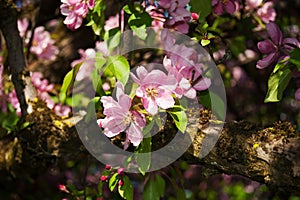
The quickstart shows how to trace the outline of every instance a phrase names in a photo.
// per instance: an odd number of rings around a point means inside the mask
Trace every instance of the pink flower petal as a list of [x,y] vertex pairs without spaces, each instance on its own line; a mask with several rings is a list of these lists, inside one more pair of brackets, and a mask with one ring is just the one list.
[[230,0],[227,0],[225,4],[224,3],[224,7],[227,13],[231,14],[235,14],[234,13],[236,9],[236,6],[234,2]]
[[146,110],[149,114],[154,115],[158,112],[158,108],[156,103],[153,99],[149,98],[145,97],[147,98],[142,98],[142,103]]
[[283,36],[283,35],[277,24],[273,22],[271,22],[267,24],[266,27],[268,33],[275,45],[279,45],[282,44]]
[[156,102],[158,106],[164,109],[166,109],[170,108],[174,106],[175,102],[171,94],[169,93],[164,93],[160,94],[157,98],[156,96]]
[[276,46],[274,46],[274,44],[269,40],[263,40],[265,41],[258,42],[257,46],[258,46],[259,51],[264,54],[268,54],[276,51]]
[[272,53],[266,56],[262,59],[258,61],[256,66],[258,69],[262,69],[267,67],[273,64],[273,63],[275,59],[276,53]]
[[211,84],[211,80],[209,78],[203,77],[199,82],[194,85],[194,88],[199,91],[202,91],[208,89]]
[[138,146],[141,142],[143,138],[141,127],[137,126],[135,123],[131,123],[131,124],[127,130],[126,129],[127,137],[131,142],[134,146]]

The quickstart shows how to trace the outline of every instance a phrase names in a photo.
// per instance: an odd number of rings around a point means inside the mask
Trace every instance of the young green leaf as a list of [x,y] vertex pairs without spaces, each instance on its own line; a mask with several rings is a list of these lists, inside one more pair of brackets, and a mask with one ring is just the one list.
[[144,187],[144,191],[143,194],[144,200],[157,200],[161,199],[164,195],[165,191],[165,180],[158,175],[154,176],[150,177],[150,178]]
[[65,102],[67,95],[68,92],[71,86],[74,82],[76,76],[81,65],[81,63],[80,63],[76,65],[75,66],[72,70],[68,72],[64,78],[63,83],[61,87],[59,97],[60,95],[60,100],[63,104]]
[[118,173],[114,173],[110,179],[109,180],[109,187],[110,191],[113,191],[117,185],[118,183]]
[[118,55],[114,55],[116,56],[112,56],[108,57],[108,62],[107,60],[108,65],[106,69],[104,70],[108,70],[112,72],[117,79],[118,80],[124,85],[126,85],[127,81],[129,77],[130,70],[130,66],[128,62],[125,57]]
[[100,97],[94,97],[89,103],[87,107],[87,114],[85,116],[85,122],[89,122],[95,114],[96,109],[99,108],[100,104],[101,106]]
[[149,138],[144,138],[138,147],[134,154],[136,163],[137,163],[139,171],[144,175],[149,170],[151,162],[151,147],[152,143],[151,141],[151,137],[147,137]]
[[284,68],[284,69],[276,71],[276,73],[272,73],[268,81],[268,90],[267,94],[265,98],[265,102],[277,102],[281,100],[283,93],[283,92],[287,86],[290,80],[292,75],[292,71],[288,68]]
[[133,186],[129,178],[127,177],[129,176],[124,176],[122,180],[123,180],[124,183],[121,187],[119,184],[118,189],[118,191],[121,197],[128,200],[133,200]]
[[177,128],[179,128],[177,129],[183,133],[185,132],[187,125],[187,116],[185,112],[186,111],[181,110],[179,111],[175,110],[175,111],[170,110],[169,113],[173,119]]
[[300,48],[295,48],[297,49],[293,49],[290,53],[290,62],[295,65],[296,65],[299,71],[300,71]]

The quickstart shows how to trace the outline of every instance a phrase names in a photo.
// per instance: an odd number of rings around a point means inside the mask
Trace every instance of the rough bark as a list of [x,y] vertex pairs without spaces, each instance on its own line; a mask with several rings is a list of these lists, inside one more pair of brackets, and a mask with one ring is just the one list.
[[[202,110],[200,114],[197,133],[188,132],[188,134],[182,134],[183,142],[193,138],[192,145],[181,158],[192,164],[200,164],[207,168],[207,175],[219,173],[234,174],[242,175],[259,182],[267,184],[272,189],[285,194],[294,194],[299,195],[300,187],[300,138],[296,133],[292,125],[286,122],[279,122],[268,128],[259,128],[254,125],[246,121],[225,123],[217,142],[207,156],[202,157],[204,146],[211,141],[205,139],[214,134],[211,130],[206,128],[209,123],[214,123],[207,110]],[[47,108],[43,102],[35,103],[34,112],[26,118],[32,124],[15,135],[11,134],[5,137],[0,139],[0,170],[5,171],[9,171],[17,176],[28,169],[28,172],[44,167],[53,163],[57,158],[68,156],[76,157],[79,153],[87,152],[81,142],[77,134],[75,127],[69,123],[74,119],[63,120],[56,116],[53,111]],[[157,148],[164,146],[172,139],[172,135],[177,132],[173,124],[171,124],[154,137],[152,143],[157,144],[152,147]],[[120,138],[115,138],[115,143],[120,143]],[[18,171],[22,168],[22,172]]]

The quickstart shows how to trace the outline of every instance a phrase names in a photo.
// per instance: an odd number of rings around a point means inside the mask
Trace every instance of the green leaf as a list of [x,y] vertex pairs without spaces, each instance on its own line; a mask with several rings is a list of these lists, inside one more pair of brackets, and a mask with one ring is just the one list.
[[201,41],[201,45],[204,46],[206,46],[210,44],[210,40],[208,39],[202,39]]
[[97,35],[101,35],[102,33],[105,21],[104,16],[105,5],[105,1],[101,0],[97,0],[99,1],[95,1],[95,5],[93,10],[90,12],[88,14],[86,18],[88,22],[86,26],[92,26],[92,28],[95,34]]
[[146,28],[151,26],[152,20],[151,16],[146,12],[141,12],[143,13],[134,13],[129,17],[128,21],[129,25],[134,32],[135,32],[137,36],[143,40],[145,40],[147,36],[147,30]]
[[144,188],[143,194],[144,200],[158,200],[164,196],[165,190],[165,180],[161,177],[158,175],[154,176],[150,177],[150,178],[146,184]]
[[283,69],[286,65],[287,67],[287,61],[290,59],[288,58],[283,60],[279,62],[278,62],[274,68],[273,73],[276,73],[279,69]]
[[129,77],[130,70],[130,66],[128,62],[125,57],[119,55],[115,55],[115,56],[108,57],[108,62],[107,60],[108,65],[106,69],[104,70],[108,70],[112,72],[116,78],[118,80],[125,86]]
[[212,11],[211,0],[190,0],[191,12],[195,12],[195,13],[199,14],[199,21],[204,21],[205,19],[211,12]]
[[113,191],[117,185],[118,183],[118,179],[119,181],[118,177],[118,173],[116,171],[116,174],[115,172],[109,180],[109,187],[110,191]]
[[300,48],[297,48],[293,49],[290,53],[290,62],[295,65],[296,65],[299,71],[300,71]]
[[98,196],[101,197],[103,196],[103,190],[102,192],[103,182],[101,181],[99,181],[98,186]]
[[141,175],[145,175],[145,173],[149,170],[151,162],[151,147],[152,143],[151,141],[151,137],[147,137],[149,138],[144,138],[138,147],[134,154],[136,163],[137,163],[139,171],[143,174]]
[[186,114],[183,110],[172,110],[172,109],[168,111],[173,119],[177,128],[179,128],[177,129],[183,133],[185,132],[187,125],[187,120],[188,122]]
[[268,81],[268,90],[267,94],[265,98],[265,102],[277,102],[281,100],[283,93],[283,92],[287,86],[292,76],[292,71],[288,68],[284,68],[283,70],[279,70],[275,72],[277,73],[272,73]]
[[104,40],[106,41],[108,49],[110,50],[110,52],[115,48],[118,46],[119,46],[121,37],[121,32],[119,27],[118,27],[116,28],[115,28],[105,32],[104,36]]
[[124,184],[122,186],[118,186],[118,191],[121,197],[128,200],[133,200],[133,187],[131,182],[129,178],[127,177],[129,176],[124,176],[122,180],[123,180]]
[[94,97],[89,103],[87,107],[87,112],[85,116],[85,122],[89,122],[95,114],[96,109],[100,107],[101,103],[100,101],[100,97]]
[[61,87],[59,97],[60,95],[60,100],[63,104],[65,102],[67,95],[68,92],[71,86],[74,82],[76,76],[81,65],[81,63],[80,63],[76,65],[75,66],[72,70],[68,72],[64,78],[63,83]]

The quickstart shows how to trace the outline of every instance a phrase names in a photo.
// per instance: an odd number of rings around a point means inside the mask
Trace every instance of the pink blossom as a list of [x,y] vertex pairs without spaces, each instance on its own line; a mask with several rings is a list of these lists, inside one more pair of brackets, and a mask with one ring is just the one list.
[[252,10],[257,8],[262,4],[263,0],[246,0],[245,4],[246,2],[246,9],[248,10]]
[[35,29],[33,38],[32,45],[29,51],[35,54],[40,58],[42,58],[50,60],[54,60],[59,52],[57,47],[55,46],[54,45],[55,41],[52,39],[51,38],[50,33],[46,31],[44,27],[40,26]]
[[[183,77],[189,81],[194,89],[200,91],[205,90],[209,87],[211,83],[210,79],[202,76],[203,70],[204,72],[204,67],[202,63],[199,63],[199,56],[197,52],[194,48],[188,47],[183,44],[176,44],[175,41],[169,30],[163,30],[161,35],[164,47],[166,49],[167,57],[171,60],[171,66],[175,67],[178,73],[180,73]],[[173,51],[167,51],[169,49]],[[187,85],[185,83],[185,88]],[[166,69],[169,70],[171,69]]]
[[[187,33],[189,28],[188,23],[191,19],[191,14],[186,8],[186,6],[189,2],[189,0],[180,0],[182,1],[176,0],[162,0],[158,1],[149,1],[150,4],[151,2],[156,9],[152,9],[152,11],[155,10],[159,10],[159,11],[157,15],[151,14],[151,15],[154,19],[156,18],[160,18],[161,16],[166,19],[164,20],[163,20],[165,27],[174,29],[182,33]],[[162,15],[163,12],[163,17]]]
[[142,65],[136,69],[137,77],[132,73],[131,74],[132,79],[136,82],[139,86],[136,91],[136,96],[142,98],[142,103],[146,110],[149,114],[154,115],[158,112],[158,107],[165,109],[170,108],[174,106],[175,102],[172,96],[172,94],[176,88],[177,84],[176,78],[172,75],[167,75],[160,70],[153,70],[149,73]]
[[298,88],[295,93],[295,99],[299,101],[300,99],[300,88]]
[[29,22],[27,18],[22,18],[24,19],[19,19],[17,22],[19,33],[20,31],[20,37],[22,37],[22,39],[25,35],[29,25]]
[[221,15],[223,13],[224,9],[227,13],[232,14],[236,11],[236,7],[235,0],[212,0],[212,6],[214,7],[214,11],[217,15]]
[[70,112],[71,112],[71,108],[69,106],[63,105],[59,103],[60,104],[56,104],[53,109],[56,115],[63,117],[68,116],[69,116]]
[[105,21],[104,30],[107,31],[108,31],[114,28],[120,27],[121,30],[123,30],[124,24],[124,13],[122,10],[121,15],[121,26],[119,23],[119,14],[114,15],[116,16],[111,16],[108,18],[109,19]]
[[2,63],[0,63],[0,110],[3,112],[7,112],[7,96],[4,91],[3,81],[4,71],[4,67]]
[[10,104],[16,109],[16,112],[18,116],[21,116],[21,111],[20,104],[17,97],[16,92],[14,89],[13,91],[8,94],[8,99],[7,99]]
[[154,31],[157,31],[163,28],[165,21],[164,15],[161,13],[156,12],[156,10],[157,10],[155,6],[151,5],[150,5],[146,7],[146,12],[148,12],[150,16],[151,16],[153,20],[152,23],[152,27]]
[[174,91],[174,92],[178,98],[181,98],[183,96],[193,99],[196,97],[196,91],[192,86],[190,83],[190,81],[183,77],[183,76],[177,68],[173,66],[171,60],[166,57],[165,56],[163,63],[164,66],[170,75],[172,75],[176,78],[177,82],[178,83],[176,88]]
[[257,15],[261,18],[264,23],[269,23],[271,21],[275,21],[276,16],[276,12],[273,5],[273,2],[268,2],[264,3],[262,7],[257,10]]
[[142,132],[142,128],[145,127],[146,123],[144,115],[136,111],[130,111],[132,100],[129,96],[124,93],[124,86],[118,81],[116,91],[116,100],[109,96],[102,96],[101,101],[103,104],[104,109],[103,114],[107,116],[103,119],[96,120],[101,128],[104,128],[104,134],[108,137],[113,137],[124,131],[126,132],[127,138],[134,146],[138,146],[143,138]]
[[77,29],[81,26],[83,19],[84,18],[85,18],[88,13],[89,9],[91,9],[93,8],[95,4],[95,0],[61,0],[62,4],[60,7],[60,12],[61,10],[62,15],[67,16],[65,20],[64,19],[64,24],[66,24],[69,29],[73,30]]
[[81,64],[79,73],[77,74],[76,79],[79,81],[83,80],[85,78],[90,77],[90,75],[92,71],[94,68],[95,62],[96,52],[94,49],[90,48],[89,49],[83,50],[84,49],[79,49],[78,51],[81,56],[81,58],[77,60],[74,60],[71,64],[72,68],[76,66],[74,65]]

